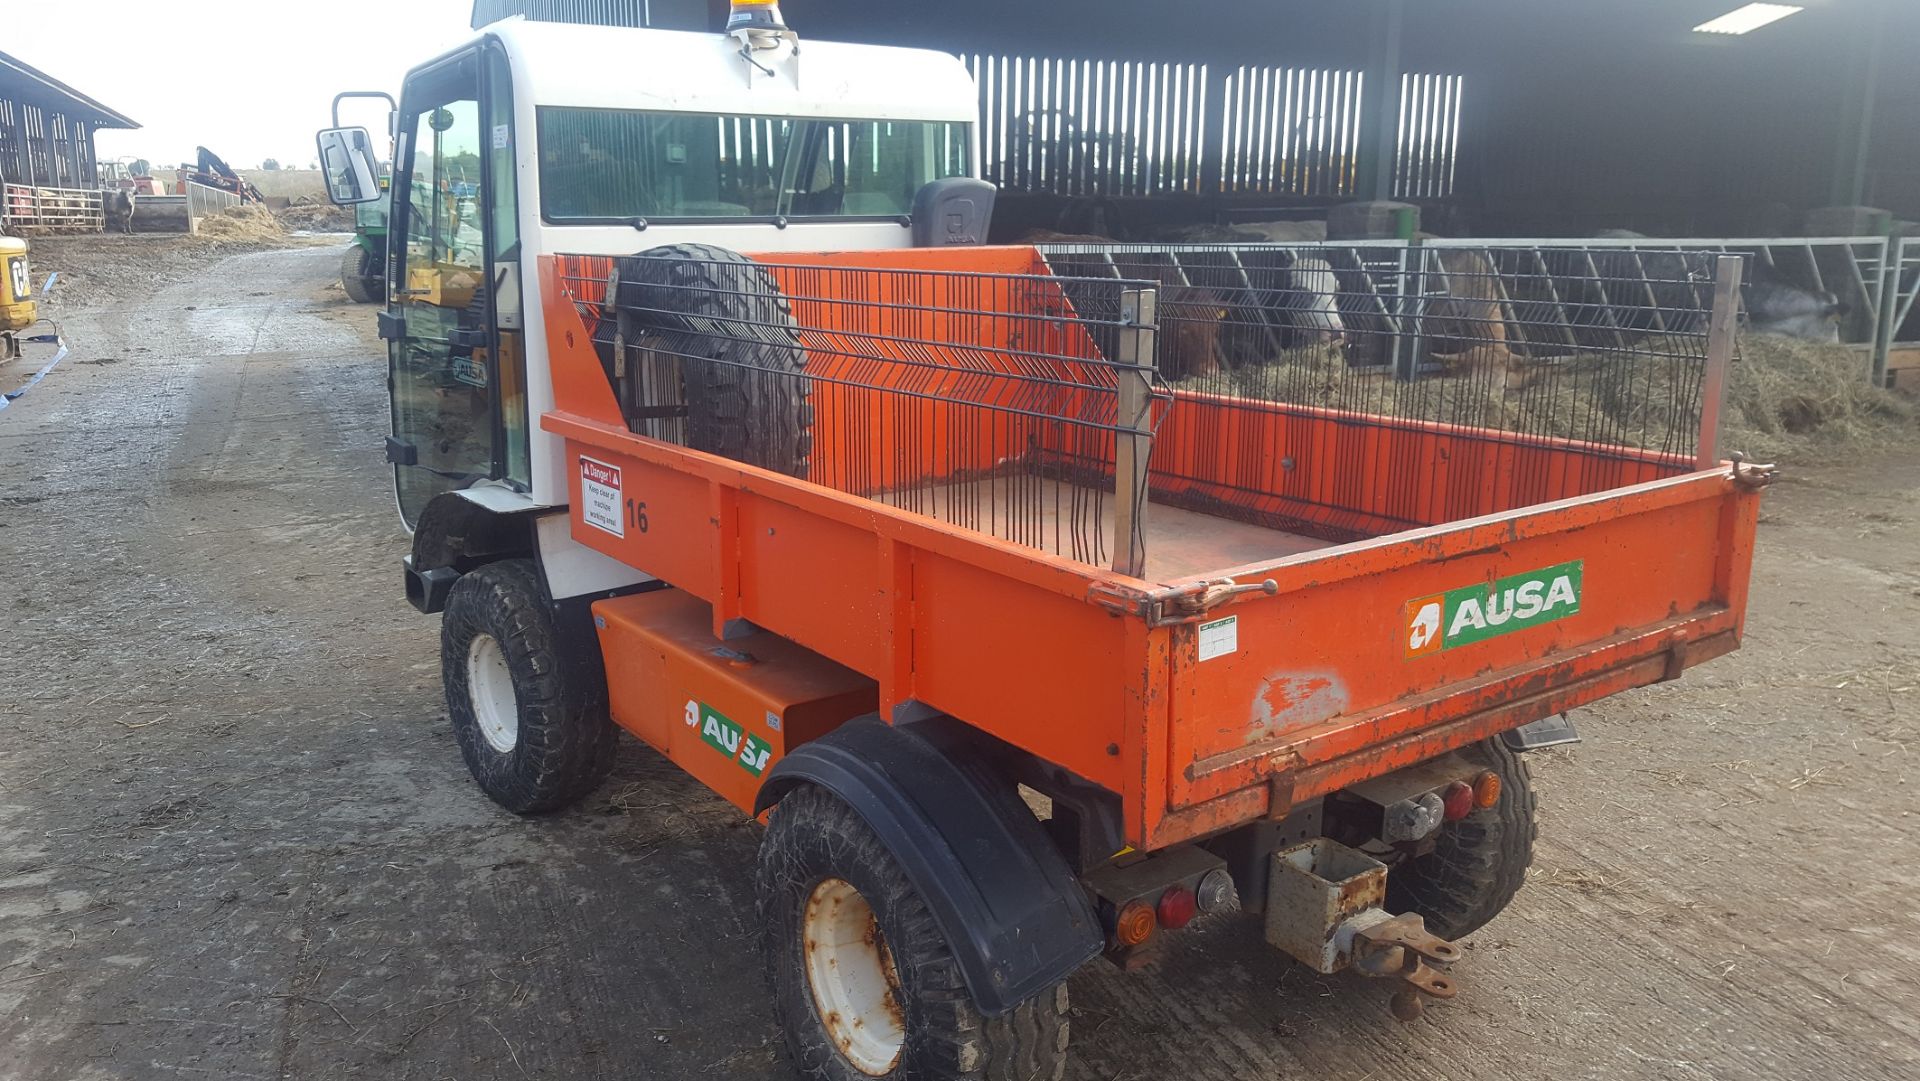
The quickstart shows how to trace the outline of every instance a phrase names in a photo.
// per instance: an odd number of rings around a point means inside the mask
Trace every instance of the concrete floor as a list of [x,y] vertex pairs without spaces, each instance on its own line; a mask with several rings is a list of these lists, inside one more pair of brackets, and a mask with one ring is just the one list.
[[[42,1081],[167,1078],[770,1079],[792,1077],[761,986],[750,881],[759,828],[631,742],[612,781],[578,810],[537,821],[502,814],[469,785],[448,729],[439,685],[436,623],[405,606],[397,570],[405,548],[380,456],[387,412],[372,314],[331,290],[336,249],[245,254],[65,316],[76,353],[0,419],[0,1079]],[[1301,971],[1232,919],[1181,933],[1151,970],[1130,977],[1096,964],[1073,978],[1073,1079],[1887,1079],[1920,1077],[1920,909],[1920,801],[1910,780],[1920,728],[1920,481],[1913,445],[1849,465],[1799,471],[1769,499],[1747,650],[1669,685],[1623,696],[1577,716],[1588,744],[1535,757],[1544,828],[1533,879],[1510,911],[1471,940],[1459,998],[1406,1027],[1390,1020],[1381,988]]]

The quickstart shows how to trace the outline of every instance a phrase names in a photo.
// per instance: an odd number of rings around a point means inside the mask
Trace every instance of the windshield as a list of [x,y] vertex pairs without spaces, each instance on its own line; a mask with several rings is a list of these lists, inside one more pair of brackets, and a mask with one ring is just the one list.
[[930,180],[970,175],[969,124],[941,122],[798,119],[545,107],[539,110],[541,198],[545,219],[556,222],[789,217],[896,217],[910,213],[914,194]]

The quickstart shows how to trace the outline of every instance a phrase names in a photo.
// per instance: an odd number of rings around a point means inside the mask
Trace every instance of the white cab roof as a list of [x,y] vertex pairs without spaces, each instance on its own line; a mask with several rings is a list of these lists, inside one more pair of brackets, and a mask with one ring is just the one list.
[[739,42],[726,35],[538,22],[516,17],[486,26],[481,34],[497,37],[507,49],[518,95],[530,95],[535,106],[564,106],[745,115],[799,116],[971,122],[977,118],[976,91],[960,59],[937,51],[849,44],[801,39],[798,57],[778,62],[774,77],[752,69],[739,54]]

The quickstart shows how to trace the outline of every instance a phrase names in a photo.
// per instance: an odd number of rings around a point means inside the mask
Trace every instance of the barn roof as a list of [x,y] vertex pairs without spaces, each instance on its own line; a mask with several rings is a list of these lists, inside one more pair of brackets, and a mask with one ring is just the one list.
[[4,52],[0,52],[0,99],[11,99],[53,110],[71,118],[91,122],[95,128],[136,129],[142,127],[139,123]]

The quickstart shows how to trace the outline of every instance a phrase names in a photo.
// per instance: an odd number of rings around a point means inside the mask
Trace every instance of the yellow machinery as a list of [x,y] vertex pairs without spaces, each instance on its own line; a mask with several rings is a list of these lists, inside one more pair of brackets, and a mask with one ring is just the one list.
[[28,264],[28,243],[23,239],[0,235],[0,360],[11,359],[19,355],[19,346],[15,334],[33,324],[37,317],[36,305],[32,299],[31,280]]

